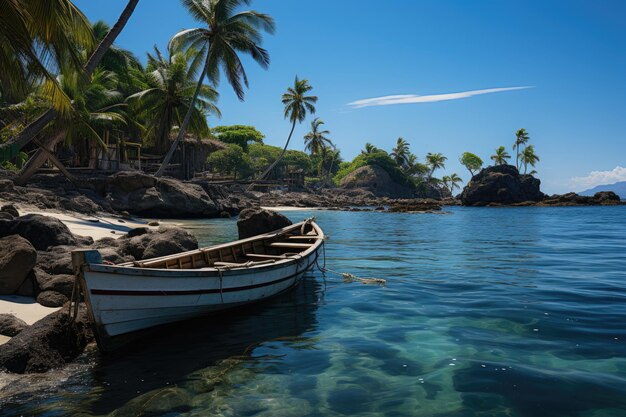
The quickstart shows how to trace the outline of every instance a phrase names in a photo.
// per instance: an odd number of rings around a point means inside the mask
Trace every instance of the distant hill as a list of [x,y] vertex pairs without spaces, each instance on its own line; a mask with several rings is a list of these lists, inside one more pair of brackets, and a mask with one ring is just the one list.
[[604,185],[600,185],[584,191],[578,194],[585,196],[593,196],[596,192],[603,191],[611,191],[615,192],[615,194],[619,195],[622,200],[626,200],[626,181],[621,181],[623,182],[619,182],[612,184]]

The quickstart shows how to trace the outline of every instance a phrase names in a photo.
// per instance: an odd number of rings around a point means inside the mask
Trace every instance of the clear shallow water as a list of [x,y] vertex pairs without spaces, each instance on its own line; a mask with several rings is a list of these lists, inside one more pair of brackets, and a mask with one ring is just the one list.
[[[388,279],[388,287],[345,284],[330,274],[325,285],[320,272],[312,272],[294,292],[239,314],[202,319],[161,332],[118,358],[101,359],[96,352],[88,352],[79,362],[62,371],[41,376],[0,376],[0,415],[231,416],[546,416],[626,416],[626,207],[478,209],[450,207],[449,214],[400,214],[357,212],[288,212],[293,221],[313,215],[331,238],[327,244],[327,264],[332,269]],[[187,221],[203,245],[226,241],[236,237],[234,220]]]

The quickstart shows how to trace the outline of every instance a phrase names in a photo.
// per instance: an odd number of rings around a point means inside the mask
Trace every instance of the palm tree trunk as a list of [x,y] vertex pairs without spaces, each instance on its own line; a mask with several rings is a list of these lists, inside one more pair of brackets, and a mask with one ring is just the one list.
[[105,37],[100,43],[85,65],[85,73],[86,77],[90,78],[99,63],[114,41],[121,32],[132,14],[139,0],[130,0],[113,27],[109,31]]
[[208,61],[208,54],[207,57],[207,61],[204,66],[203,70],[198,81],[193,97],[188,110],[183,121],[182,125],[179,129],[178,135],[168,151],[160,167],[154,176],[161,177],[170,161],[180,141],[183,137],[186,129],[190,121],[191,116],[193,112],[196,100],[198,96],[204,80],[207,71]]
[[[98,46],[85,66],[85,76],[90,78],[93,72],[106,52],[124,27],[134,10],[139,0],[130,0],[117,22]],[[56,117],[57,111],[53,109],[48,109],[45,113],[27,126],[16,136],[0,146],[1,147],[14,145],[21,149],[33,140],[36,135],[51,121]]]
[[[292,125],[292,127],[285,145],[281,152],[279,156],[265,171],[258,179],[259,180],[263,180],[271,171],[282,159],[288,147],[291,138],[295,128],[296,122],[294,118]],[[251,190],[254,185],[254,181],[247,189],[247,191]]]
[[14,182],[18,185],[24,185],[36,172],[39,167],[48,159],[49,155],[54,149],[56,145],[62,141],[65,133],[66,132],[62,131],[44,143],[40,147],[31,158],[29,158],[23,166]]

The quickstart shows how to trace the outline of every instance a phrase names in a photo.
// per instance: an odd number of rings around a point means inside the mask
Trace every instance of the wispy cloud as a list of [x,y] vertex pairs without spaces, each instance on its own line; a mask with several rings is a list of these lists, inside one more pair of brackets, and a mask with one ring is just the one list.
[[617,165],[613,170],[601,171],[592,171],[589,175],[582,177],[573,177],[571,180],[572,186],[582,191],[600,185],[611,184],[622,181],[626,181],[626,168]]
[[357,100],[346,105],[356,108],[402,104],[424,103],[462,99],[480,95],[533,88],[532,86],[518,86],[516,87],[511,87],[495,88],[452,93],[425,95],[406,94],[404,95],[394,95],[363,99]]

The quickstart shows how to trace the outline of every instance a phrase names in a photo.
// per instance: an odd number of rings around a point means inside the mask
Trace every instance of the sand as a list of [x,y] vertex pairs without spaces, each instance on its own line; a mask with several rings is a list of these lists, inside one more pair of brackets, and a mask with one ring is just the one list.
[[[33,214],[39,214],[57,218],[63,222],[75,235],[90,236],[95,240],[107,237],[119,238],[132,229],[138,227],[147,227],[146,223],[142,221],[132,221],[115,217],[108,214],[99,214],[95,216],[83,215],[72,212],[65,212],[52,210],[48,211],[43,211],[39,208],[15,204],[20,215]],[[34,298],[11,295],[1,295],[0,300],[0,314],[13,314],[27,323],[32,324],[49,314],[59,309],[45,307],[37,303]],[[10,338],[0,335],[0,344],[6,343]],[[14,204],[8,201],[0,200],[0,206],[7,204]]]

